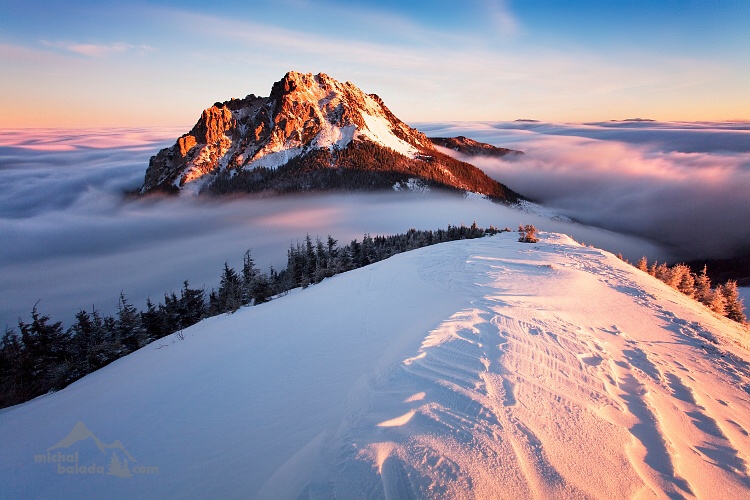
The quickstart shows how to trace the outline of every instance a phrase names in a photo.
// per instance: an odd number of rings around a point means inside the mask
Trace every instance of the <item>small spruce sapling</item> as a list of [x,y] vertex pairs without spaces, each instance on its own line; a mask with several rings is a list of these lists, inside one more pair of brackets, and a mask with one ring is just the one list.
[[519,235],[519,242],[530,243],[535,243],[539,241],[538,237],[537,228],[532,225],[528,224],[524,226],[520,224],[518,229]]

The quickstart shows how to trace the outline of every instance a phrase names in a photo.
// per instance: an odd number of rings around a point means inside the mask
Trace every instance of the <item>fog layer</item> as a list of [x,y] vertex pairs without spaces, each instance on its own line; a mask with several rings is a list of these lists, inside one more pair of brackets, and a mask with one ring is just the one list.
[[[423,128],[431,135],[463,135],[528,152],[520,161],[474,161],[493,176],[529,197],[542,201],[575,218],[607,228],[655,237],[672,245],[669,249],[637,237],[548,219],[475,199],[414,193],[330,194],[313,196],[250,198],[220,201],[189,198],[123,199],[122,192],[139,187],[149,158],[181,133],[172,129],[138,129],[95,131],[0,131],[0,235],[0,326],[14,326],[19,316],[28,320],[30,310],[38,300],[40,310],[68,324],[78,308],[95,306],[105,312],[113,312],[121,290],[140,308],[148,296],[158,302],[166,291],[177,290],[186,278],[195,286],[216,287],[224,261],[239,268],[244,251],[249,247],[261,268],[285,266],[287,247],[307,235],[324,237],[331,234],[343,244],[362,235],[403,232],[410,228],[433,229],[461,223],[515,227],[520,223],[534,223],[543,230],[566,232],[579,240],[637,259],[642,254],[662,260],[692,253],[700,255],[723,250],[729,245],[713,243],[707,235],[715,236],[718,213],[722,206],[734,221],[748,214],[747,199],[742,210],[739,194],[746,188],[748,164],[742,153],[687,153],[614,139],[602,140],[487,124],[433,124]],[[741,247],[748,228],[720,233]],[[653,230],[663,224],[663,232]]]
[[506,160],[475,158],[469,160],[511,188],[581,222],[623,233],[639,235],[667,244],[679,260],[714,257],[729,257],[750,252],[750,159],[750,123],[689,123],[629,122],[581,125],[560,125],[523,122],[468,124],[432,124],[425,127],[431,135],[465,135],[501,146],[523,150],[527,154]]

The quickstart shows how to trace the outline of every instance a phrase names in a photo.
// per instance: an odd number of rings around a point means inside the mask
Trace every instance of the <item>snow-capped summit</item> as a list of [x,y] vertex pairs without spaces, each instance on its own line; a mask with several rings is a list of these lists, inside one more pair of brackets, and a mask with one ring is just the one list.
[[163,149],[151,159],[142,189],[143,193],[155,190],[185,190],[195,192],[213,185],[213,192],[241,191],[252,192],[271,190],[281,192],[315,189],[386,189],[396,184],[407,184],[410,179],[419,179],[436,186],[476,192],[502,200],[517,201],[518,195],[485,175],[480,169],[439,153],[426,136],[398,119],[376,94],[367,94],[350,82],[342,83],[322,73],[316,75],[290,72],[273,85],[269,97],[250,96],[217,103],[205,110],[191,131],[179,138],[172,147]]
[[273,86],[269,100],[274,103],[273,127],[268,142],[256,152],[252,159],[246,158],[251,162],[278,151],[308,145],[320,148],[327,147],[343,148],[355,139],[368,139],[412,158],[417,154],[419,149],[429,149],[431,144],[425,135],[410,127],[394,116],[377,95],[365,93],[350,82],[341,83],[323,73],[316,75],[291,72]]

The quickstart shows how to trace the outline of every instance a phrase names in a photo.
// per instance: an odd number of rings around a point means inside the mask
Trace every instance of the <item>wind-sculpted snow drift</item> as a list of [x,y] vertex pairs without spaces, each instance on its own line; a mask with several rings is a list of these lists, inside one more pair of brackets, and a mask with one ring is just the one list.
[[[580,245],[563,235],[542,233],[539,244],[521,244],[514,233],[449,243],[402,254],[267,303],[210,319],[139,350],[60,391],[0,413],[0,477],[7,497],[136,497],[351,498],[355,497],[500,498],[641,498],[660,497],[741,498],[750,496],[748,469],[750,442],[750,341],[745,330],[606,252]],[[138,463],[117,463],[116,471],[152,471],[130,477],[59,472],[59,465],[34,460],[67,436],[80,421],[103,442],[119,441]],[[110,458],[82,440],[65,449],[105,464]]]

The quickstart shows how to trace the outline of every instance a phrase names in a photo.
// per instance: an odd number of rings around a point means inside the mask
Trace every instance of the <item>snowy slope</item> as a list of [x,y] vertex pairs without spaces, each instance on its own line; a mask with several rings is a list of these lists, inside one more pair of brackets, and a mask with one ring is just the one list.
[[[0,413],[0,493],[1,497],[228,498],[477,497],[481,498],[558,497],[639,498],[659,497],[750,498],[750,362],[748,332],[603,251],[579,245],[563,235],[544,234],[540,244],[520,244],[514,234],[443,244],[400,255],[265,304],[207,320],[146,347],[60,391]],[[40,460],[47,452],[71,458],[65,465]],[[93,474],[65,473],[92,465]]]

